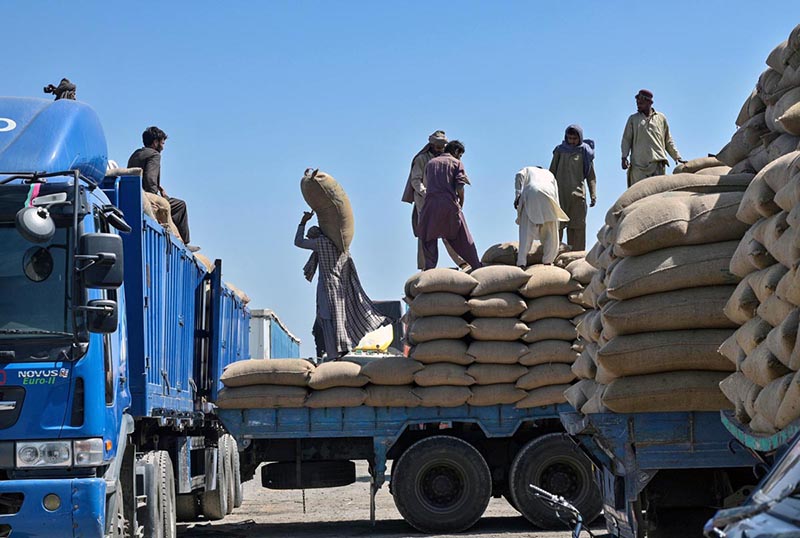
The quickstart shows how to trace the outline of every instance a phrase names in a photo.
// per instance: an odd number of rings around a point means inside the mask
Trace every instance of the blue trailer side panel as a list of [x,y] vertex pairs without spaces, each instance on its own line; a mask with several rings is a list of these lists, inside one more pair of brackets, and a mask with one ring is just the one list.
[[215,317],[212,323],[211,357],[209,370],[212,382],[210,396],[211,402],[216,400],[218,392],[222,387],[220,380],[223,370],[230,364],[236,361],[250,358],[249,345],[249,335],[250,313],[240,298],[222,282],[221,276],[222,272],[221,261],[217,260],[211,277],[212,287],[212,312]]
[[270,356],[274,358],[300,358],[300,341],[289,332],[276,317],[269,320],[270,328]]

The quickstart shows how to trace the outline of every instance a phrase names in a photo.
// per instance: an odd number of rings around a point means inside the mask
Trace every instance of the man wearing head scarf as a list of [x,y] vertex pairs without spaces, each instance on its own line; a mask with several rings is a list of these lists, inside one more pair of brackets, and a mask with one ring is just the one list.
[[514,206],[517,210],[517,223],[519,227],[519,243],[517,265],[524,268],[527,264],[527,256],[531,251],[535,240],[541,242],[543,253],[543,263],[549,265],[553,263],[558,253],[558,231],[559,223],[569,221],[568,217],[559,205],[559,189],[554,175],[548,170],[538,167],[530,166],[522,169],[515,175],[515,197]]
[[[425,200],[426,188],[424,175],[425,167],[431,159],[442,154],[448,141],[445,132],[441,130],[437,130],[429,136],[427,145],[418,152],[413,159],[409,175],[402,198],[403,202],[412,204],[412,229],[414,236],[418,238],[417,257],[417,266],[421,271],[425,266],[423,242],[418,233],[418,220]],[[453,249],[447,240],[443,240],[445,247],[452,260],[461,268],[466,268],[466,263]]]
[[554,149],[553,156],[549,169],[556,179],[558,186],[558,192],[561,208],[568,217],[570,221],[561,224],[559,232],[559,240],[562,240],[564,227],[567,229],[567,242],[572,250],[579,251],[585,250],[586,236],[586,220],[587,208],[584,187],[584,180],[588,185],[590,200],[590,207],[594,207],[596,203],[596,177],[593,164],[594,156],[594,141],[583,138],[583,129],[578,125],[571,125],[566,128],[564,141]]
[[623,170],[627,170],[628,187],[645,178],[666,174],[667,153],[678,163],[685,163],[678,150],[670,133],[667,120],[664,115],[653,108],[653,92],[642,88],[636,95],[637,112],[628,118],[623,134],[621,146],[622,154],[621,165]]
[[419,217],[418,230],[419,236],[423,243],[425,261],[424,270],[435,268],[438,261],[438,238],[448,241],[457,254],[462,257],[474,270],[482,266],[472,237],[469,231],[462,209],[464,202],[464,185],[470,184],[461,160],[466,148],[460,141],[455,140],[448,143],[443,154],[430,160],[425,169],[426,198]]
[[341,252],[331,240],[324,235],[318,227],[311,227],[305,237],[305,226],[313,216],[313,212],[304,212],[295,237],[295,246],[313,251],[303,270],[305,278],[310,282],[316,272],[318,279],[316,297],[316,305],[315,336],[321,332],[325,350],[326,360],[336,360],[352,350],[366,334],[390,322],[387,318],[380,314],[362,288],[353,260],[348,252]]

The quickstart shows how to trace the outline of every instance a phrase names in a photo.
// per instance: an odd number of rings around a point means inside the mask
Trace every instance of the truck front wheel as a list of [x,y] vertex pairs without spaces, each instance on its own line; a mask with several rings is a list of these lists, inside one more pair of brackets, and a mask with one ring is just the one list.
[[149,470],[146,474],[147,514],[144,523],[144,537],[149,538],[175,538],[177,534],[175,504],[175,479],[171,460],[167,451],[153,451],[145,454],[142,460]]
[[397,461],[392,472],[392,493],[399,512],[408,523],[420,531],[428,533],[460,532],[474,525],[484,513],[490,499],[492,482],[489,468],[481,454],[467,442],[451,436],[434,436],[419,441],[407,449]]

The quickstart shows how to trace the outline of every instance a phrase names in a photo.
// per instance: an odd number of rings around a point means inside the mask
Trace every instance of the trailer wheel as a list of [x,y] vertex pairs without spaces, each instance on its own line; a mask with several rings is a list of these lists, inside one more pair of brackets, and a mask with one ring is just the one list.
[[511,496],[517,508],[527,520],[542,528],[561,528],[564,524],[552,509],[534,497],[528,484],[534,484],[554,494],[564,497],[580,510],[586,524],[590,523],[600,515],[602,508],[602,499],[593,478],[591,463],[566,434],[553,433],[532,440],[521,449],[511,465],[509,479]]
[[204,516],[210,520],[219,520],[225,517],[228,512],[228,505],[229,501],[228,496],[228,467],[225,462],[226,458],[224,456],[224,443],[220,442],[218,448],[216,461],[217,481],[217,485],[216,489],[205,492],[201,494],[201,505]]
[[451,436],[434,436],[416,442],[404,452],[393,467],[392,480],[392,493],[397,509],[406,521],[419,531],[429,533],[460,532],[474,525],[484,513],[490,499],[492,483],[490,470],[481,454],[467,442]]
[[198,495],[194,493],[190,493],[188,494],[180,494],[176,496],[176,512],[177,520],[183,522],[196,521],[200,515],[200,511]]
[[153,451],[145,454],[142,461],[152,470],[152,474],[148,472],[147,488],[148,508],[144,524],[145,538],[175,538],[177,533],[175,506],[175,481],[171,459],[166,451]]
[[[226,434],[221,437],[221,442],[224,443],[225,451],[225,457],[227,458],[228,470],[228,514],[232,513],[235,507],[241,506],[241,482],[238,463],[238,450],[236,441],[230,434]],[[237,496],[239,503],[237,506]]]
[[[114,513],[108,525],[109,535],[112,538],[128,538],[130,535],[129,531],[130,527],[128,522],[125,517],[124,510],[123,494],[122,489],[121,482],[117,479],[116,488],[113,499],[114,505]],[[109,509],[107,513],[112,513]]]
[[234,490],[233,503],[234,508],[242,507],[243,499],[243,488],[241,478],[240,454],[236,440],[231,435],[230,442],[232,459],[233,477]]

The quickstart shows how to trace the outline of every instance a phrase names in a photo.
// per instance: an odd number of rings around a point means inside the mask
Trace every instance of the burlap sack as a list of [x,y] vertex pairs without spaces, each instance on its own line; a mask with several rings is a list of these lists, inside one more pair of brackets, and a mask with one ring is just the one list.
[[787,224],[791,227],[796,229],[800,228],[800,206],[794,206],[791,210],[787,212]]
[[764,245],[753,238],[753,231],[757,229],[765,224],[765,220],[762,219],[745,233],[731,259],[730,267],[730,271],[734,274],[742,278],[753,272],[770,266],[776,263],[775,259],[771,256]]
[[773,355],[791,370],[792,360],[792,354],[797,341],[798,331],[798,325],[800,322],[800,310],[794,309],[790,313],[780,324],[776,326],[770,331],[765,340],[766,346]]
[[354,234],[354,218],[352,208],[349,199],[341,185],[331,176],[323,172],[317,172],[316,174],[308,173],[301,179],[301,191],[306,202],[316,214],[322,232],[342,251],[348,250]]
[[795,372],[787,389],[784,397],[778,409],[775,419],[775,426],[780,429],[783,429],[800,417],[800,372]]
[[777,116],[777,122],[780,126],[781,130],[792,135],[800,135],[800,102],[793,102],[781,115]]
[[[717,153],[717,157],[720,161],[729,166],[733,166],[740,161],[747,157],[749,153],[761,143],[760,137],[768,131],[765,114],[766,113],[762,112],[753,116],[749,119],[735,132],[730,141]],[[763,100],[764,98],[763,93],[759,92]]]
[[776,296],[772,294],[765,302],[761,303],[757,309],[757,315],[765,321],[774,327],[780,325],[783,321],[795,308],[793,304],[782,301]]
[[783,63],[789,66],[796,68],[800,65],[800,24],[798,24],[791,32],[787,41],[787,45],[782,58]]
[[605,248],[601,254],[597,262],[600,269],[604,269],[608,270],[617,258],[612,248]]
[[446,292],[464,296],[469,296],[473,289],[477,286],[477,282],[473,277],[466,273],[454,269],[446,268],[436,268],[424,271],[420,273],[414,278],[410,279],[409,288],[406,292],[406,296],[415,297],[422,293]]
[[729,330],[682,330],[639,334],[615,337],[597,351],[597,363],[611,373],[619,377],[687,370],[698,370],[731,372],[735,370],[734,365],[717,351],[718,349],[733,332]]
[[418,344],[435,340],[450,339],[459,339],[469,334],[470,328],[466,321],[460,317],[450,316],[432,316],[430,317],[417,318],[411,325],[408,334],[408,338],[411,343]]
[[[601,241],[597,241],[587,253],[585,260],[588,263],[594,268],[599,269],[599,259],[603,251],[609,245],[604,245]],[[605,225],[604,228],[608,228]]]
[[220,377],[220,381],[227,387],[237,387],[255,385],[285,385],[306,387],[310,377],[315,368],[313,364],[303,359],[252,359],[250,360],[236,361],[227,366]]
[[656,293],[688,288],[735,284],[739,279],[729,271],[730,260],[738,246],[738,240],[704,245],[673,247],[658,250],[639,256],[623,258],[608,276],[607,291],[610,298],[617,299],[626,299]]
[[[481,262],[485,265],[503,265],[516,266],[518,253],[518,241],[502,243],[493,245],[487,249],[481,258]],[[527,256],[527,265],[542,264],[543,250],[541,244],[538,244]]]
[[774,48],[767,58],[766,61],[767,66],[782,74],[784,72],[786,65],[783,60],[787,48],[788,40],[785,40]]
[[605,369],[603,366],[596,363],[595,381],[601,384],[606,385],[610,384],[611,382],[619,377],[615,374]]
[[526,303],[517,293],[502,292],[473,298],[468,301],[469,310],[472,315],[476,317],[490,317],[511,318],[519,316],[527,307]]
[[756,414],[751,420],[748,426],[752,432],[758,434],[767,435],[771,435],[777,432],[777,429],[766,419],[762,415]]
[[732,169],[730,166],[724,165],[703,169],[695,173],[702,175],[722,176],[731,173]]
[[475,318],[469,325],[469,333],[472,338],[476,340],[489,341],[513,341],[517,340],[527,333],[529,329],[526,324],[514,318]]
[[521,286],[527,282],[530,277],[524,270],[516,266],[496,265],[498,266],[486,266],[472,271],[471,275],[478,283],[471,293],[472,297],[477,297],[505,292],[516,292]]
[[744,402],[746,396],[754,384],[749,380],[740,372],[735,372],[720,382],[720,389],[725,396],[734,406],[737,420],[745,424],[750,421],[750,416],[747,412]]
[[520,316],[520,320],[526,322],[532,322],[547,318],[553,318],[572,319],[584,312],[584,308],[571,302],[566,296],[546,296],[527,300],[527,306]]
[[765,340],[772,328],[772,326],[758,316],[756,316],[737,329],[734,334],[737,342],[744,351],[749,354],[760,344]]
[[420,399],[420,407],[457,407],[466,404],[471,397],[472,393],[468,387],[460,386],[433,386],[429,387],[415,387],[414,392]]
[[366,392],[362,388],[346,387],[335,387],[330,389],[320,390],[314,390],[310,392],[305,402],[305,407],[313,408],[356,407],[362,405],[366,398]]
[[775,243],[789,227],[788,222],[788,212],[779,211],[775,214],[765,219],[763,223],[753,227],[752,232],[753,239],[763,244],[769,251],[769,246]]
[[409,308],[414,315],[418,317],[439,316],[461,316],[469,311],[469,306],[466,299],[462,296],[457,294],[442,292],[436,292],[434,293],[423,293],[416,296],[409,304]]
[[796,162],[800,155],[800,151],[793,151],[771,162],[763,169],[758,174],[767,184],[772,190],[776,193],[788,184],[792,173],[796,168]]
[[734,367],[738,368],[741,363],[746,358],[746,354],[736,340],[736,332],[727,337],[719,347],[718,352],[723,356],[729,360]]
[[617,240],[613,247],[615,255],[619,257],[640,255],[663,248],[684,245],[705,244],[740,239],[749,227],[736,219],[736,212],[742,199],[742,193],[735,192],[712,194],[664,193],[638,201],[618,224]]
[[449,363],[436,363],[426,365],[423,369],[415,373],[414,378],[414,382],[419,386],[425,387],[440,386],[469,386],[475,384],[475,379],[467,374],[467,368],[463,366]]
[[219,391],[216,404],[220,409],[257,409],[280,408],[292,408],[303,407],[307,396],[307,389],[299,386],[265,385],[254,385],[252,386],[226,387]]
[[772,381],[759,393],[754,406],[757,415],[761,415],[767,422],[777,429],[777,418],[781,404],[785,397],[790,386],[795,373],[793,372]]
[[774,202],[782,209],[786,211],[792,211],[800,202],[800,172],[795,171],[790,175],[789,180],[785,186],[775,193]]
[[742,106],[735,123],[738,128],[754,115],[765,110],[766,105],[757,94],[756,90],[754,89],[746,100]]
[[578,355],[572,348],[571,342],[559,340],[544,340],[535,343],[529,344],[526,353],[519,357],[518,363],[527,366],[533,366],[548,363],[565,363],[570,364],[575,361]]
[[590,283],[591,279],[597,270],[583,258],[581,258],[571,262],[564,268],[571,274],[572,279],[583,285],[587,285]]
[[368,385],[366,388],[366,394],[365,405],[375,407],[416,407],[420,405],[421,401],[420,397],[415,393],[413,385],[399,386],[390,386]]
[[476,341],[469,344],[467,351],[467,355],[472,358],[474,362],[488,364],[516,364],[522,357],[528,353],[528,347],[521,342]]
[[242,290],[233,284],[229,282],[225,282],[224,285],[228,287],[239,300],[241,300],[244,305],[247,305],[251,300],[249,296]]
[[447,362],[463,365],[471,364],[475,358],[466,355],[468,346],[463,340],[449,340],[435,340],[419,344],[414,347],[409,354],[410,357],[424,364]]
[[552,385],[558,385],[570,383],[576,378],[569,365],[558,363],[538,365],[528,368],[527,373],[520,377],[516,383],[517,388],[525,390],[532,390],[541,387]]
[[580,284],[571,278],[570,273],[566,270],[555,266],[539,265],[530,266],[525,272],[529,275],[529,280],[520,288],[519,292],[527,298],[531,299],[551,295],[566,295],[581,288]]
[[739,220],[748,224],[755,224],[763,215],[767,217],[777,213],[780,209],[774,201],[775,193],[766,182],[763,177],[756,176],[746,190],[736,215]]
[[543,387],[528,391],[527,396],[516,403],[515,407],[519,409],[524,409],[536,407],[561,404],[567,402],[564,392],[570,387],[569,383],[551,386]]
[[595,385],[595,389],[585,404],[581,407],[580,412],[585,415],[599,413],[606,413],[610,411],[603,403],[603,396],[607,387],[598,383]]
[[673,170],[673,174],[688,173],[696,173],[704,169],[715,167],[717,167],[724,164],[715,157],[711,156],[708,157],[698,158],[690,160],[685,163],[678,164]]
[[778,283],[774,293],[777,297],[783,301],[790,303],[796,306],[800,306],[800,282],[797,269],[793,268],[784,274],[784,275]]
[[575,291],[577,292],[572,292],[567,296],[569,301],[574,304],[578,305],[584,308],[593,308],[594,305],[585,294],[584,291]]
[[586,379],[582,379],[573,385],[570,385],[564,392],[564,396],[567,401],[574,409],[579,410],[588,401],[587,390],[592,394],[594,392],[596,384],[593,380]]
[[592,342],[596,342],[591,330],[593,317],[601,315],[599,310],[588,310],[573,319],[572,322],[575,326],[578,337],[586,341]]
[[567,251],[560,254],[555,258],[554,264],[558,267],[565,268],[569,266],[572,262],[585,258],[587,253],[584,249],[580,251]]
[[467,374],[475,379],[477,385],[488,385],[504,383],[515,383],[517,380],[528,372],[527,368],[518,364],[478,364],[477,363],[468,367]]
[[773,355],[769,350],[765,342],[762,343],[749,353],[741,365],[741,371],[746,377],[761,387],[765,387],[772,381],[787,374],[791,371]]
[[688,371],[686,372],[672,372],[619,378],[610,383],[603,395],[603,404],[613,411],[619,413],[702,411],[717,411],[733,407],[720,390],[719,384],[728,374],[721,372]]
[[415,373],[423,368],[423,364],[415,360],[404,357],[386,357],[377,359],[366,364],[361,369],[361,374],[367,377],[370,383],[377,385],[403,385],[412,384]]
[[769,162],[777,160],[781,157],[794,152],[800,143],[800,137],[790,134],[782,134],[768,145],[767,150],[767,158]]
[[735,286],[714,286],[659,293],[616,302],[609,303],[601,310],[603,333],[608,339],[619,335],[661,331],[695,329],[715,329],[736,328],[737,324],[728,319],[723,311],[728,299],[734,290]]
[[214,271],[215,267],[214,263],[206,256],[198,252],[194,252],[193,255],[196,260],[202,265],[206,272],[210,273]]
[[322,363],[312,372],[308,384],[309,387],[315,390],[322,390],[335,387],[362,387],[369,382],[369,378],[361,373],[361,366],[352,362],[340,361]]
[[471,388],[471,396],[468,401],[468,405],[477,406],[506,405],[515,403],[526,397],[527,393],[515,387],[514,383],[497,384],[480,386],[475,386]]
[[[763,145],[756,148],[752,151],[748,157],[749,162],[753,171],[757,173],[759,172],[769,163],[770,159],[767,146]],[[763,136],[768,138],[772,134],[767,134]]]
[[759,394],[763,387],[751,382],[748,386],[744,395],[744,405],[746,413],[750,418],[755,417],[756,414],[755,409],[755,402]]
[[789,228],[781,234],[781,235],[776,241],[764,244],[768,251],[776,261],[786,267],[794,267],[800,260],[800,237],[798,237],[799,229]]
[[556,318],[545,318],[529,324],[530,330],[525,333],[522,338],[525,342],[530,344],[546,340],[559,340],[572,341],[578,336],[574,325],[568,320]]
[[778,98],[776,95],[779,83],[782,75],[773,69],[769,68],[760,74],[756,87],[757,91],[759,95],[765,103],[770,104],[776,102]]
[[597,368],[594,357],[596,354],[596,344],[590,344],[595,347],[594,349],[594,353],[588,348],[583,350],[571,366],[571,370],[578,379],[595,379],[597,372]]
[[755,316],[759,302],[755,293],[750,284],[750,277],[756,273],[751,273],[738,284],[724,308],[724,313],[729,319],[737,324],[742,325]]

